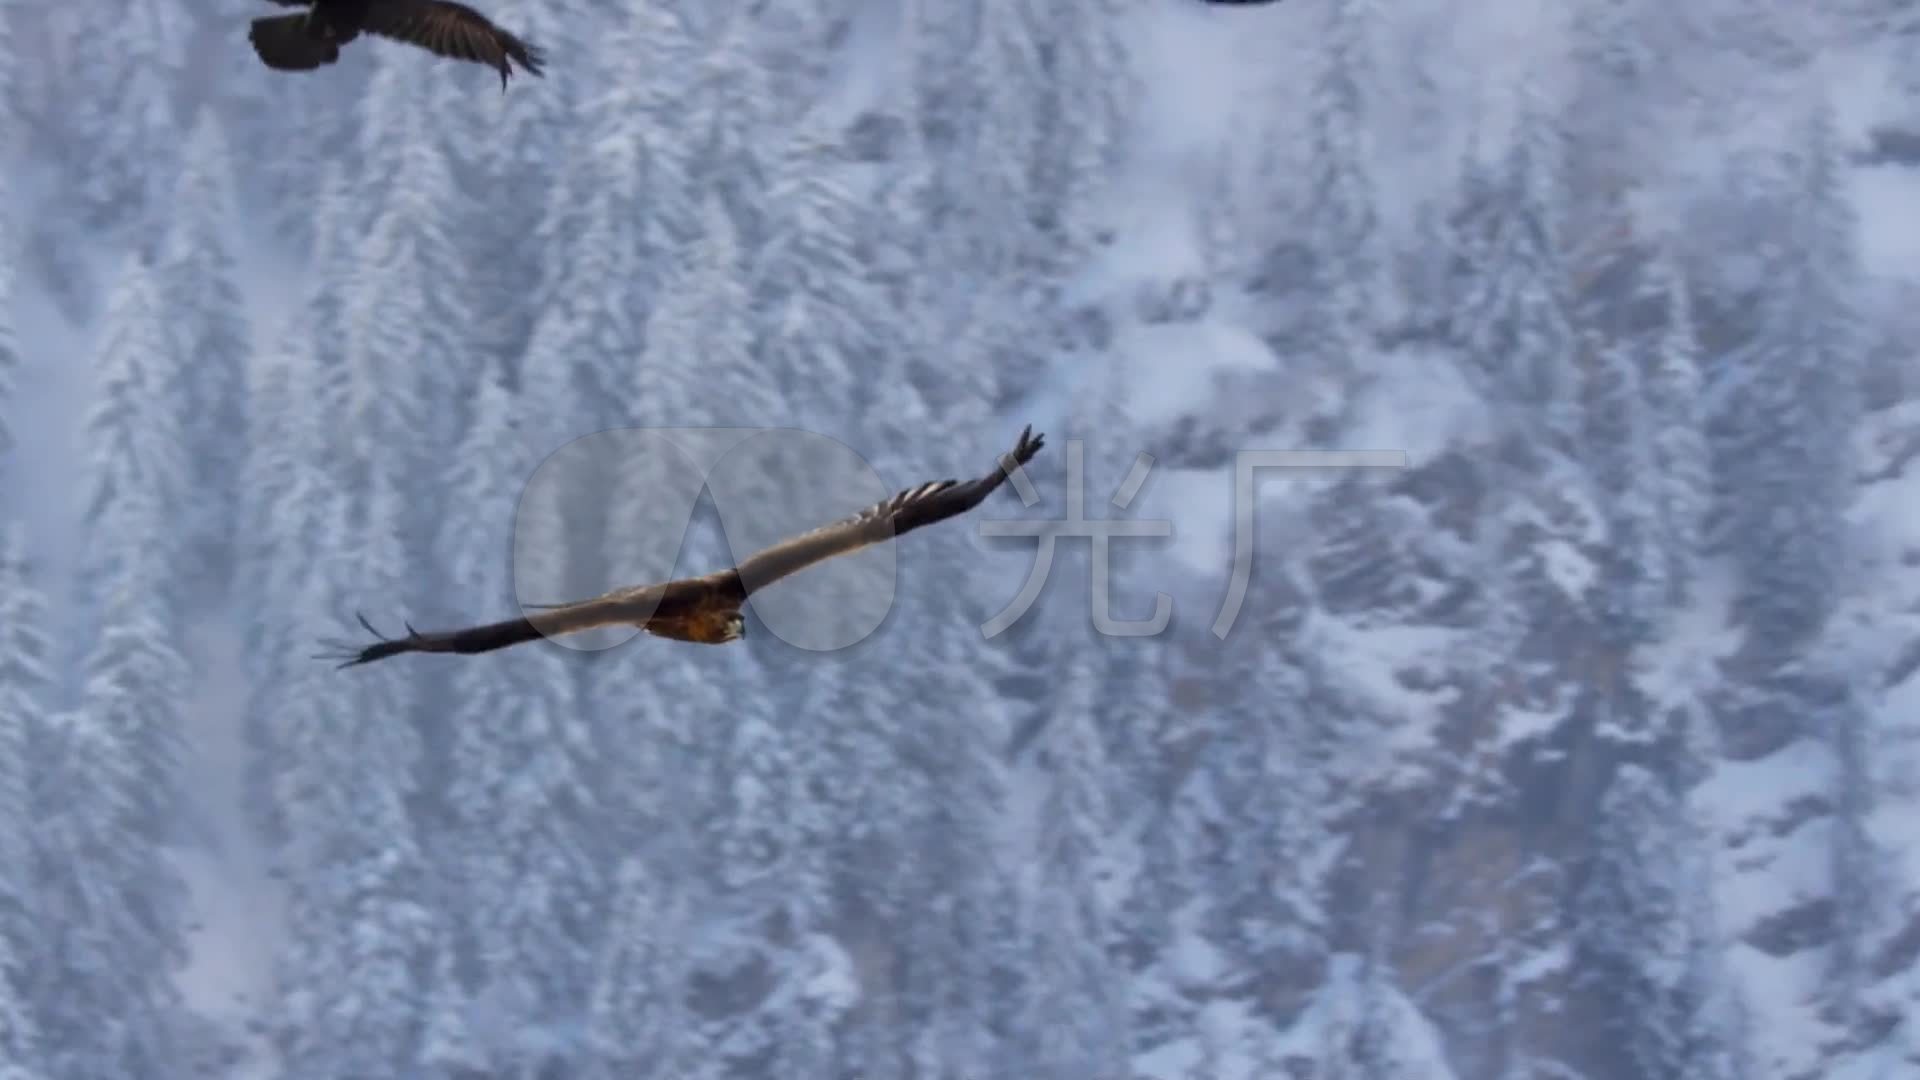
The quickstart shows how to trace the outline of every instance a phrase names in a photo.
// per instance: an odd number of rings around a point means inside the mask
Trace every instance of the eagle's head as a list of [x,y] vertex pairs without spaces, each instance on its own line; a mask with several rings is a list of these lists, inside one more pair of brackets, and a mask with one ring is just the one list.
[[736,611],[729,614],[726,618],[722,638],[723,643],[744,639],[745,635],[745,618],[740,612]]

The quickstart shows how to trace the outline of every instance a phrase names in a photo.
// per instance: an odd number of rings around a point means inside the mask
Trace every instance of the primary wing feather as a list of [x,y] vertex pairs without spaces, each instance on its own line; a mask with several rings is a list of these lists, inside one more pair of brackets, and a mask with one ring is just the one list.
[[362,28],[370,32],[421,47],[444,57],[482,63],[500,72],[503,88],[512,71],[512,61],[531,74],[543,76],[541,52],[515,35],[499,27],[475,9],[451,0],[375,0],[366,11]]
[[978,505],[1039,451],[1045,437],[1034,435],[1029,424],[1014,449],[1000,456],[992,472],[967,482],[950,479],[930,482],[902,491],[851,516],[784,541],[749,557],[734,569],[745,595],[816,563],[886,541],[923,526],[959,515]]

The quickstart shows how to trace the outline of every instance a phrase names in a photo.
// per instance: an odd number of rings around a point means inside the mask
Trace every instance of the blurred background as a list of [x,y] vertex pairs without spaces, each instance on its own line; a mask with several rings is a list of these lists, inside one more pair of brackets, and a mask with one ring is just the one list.
[[[7,1080],[631,1078],[773,1080],[1876,1080],[1919,1075],[1920,516],[1914,513],[1920,311],[1920,15],[1901,2],[1296,0],[1239,9],[1183,0],[490,0],[483,12],[547,52],[546,78],[514,78],[369,38],[317,73],[269,72],[246,43],[247,21],[280,9],[232,0],[13,1],[0,7],[0,1068]],[[1028,422],[1047,435],[1030,508],[1006,489],[973,514],[779,585],[782,619],[865,620],[875,572],[894,589],[879,629],[840,651],[797,649],[758,624],[724,650],[645,638],[593,651],[542,642],[476,658],[410,657],[344,672],[311,658],[321,638],[507,618],[516,604],[721,566],[759,541],[839,517],[878,493],[802,453],[734,465],[727,505],[686,517],[672,468],[615,454],[529,489],[540,464],[573,439],[618,427],[787,426],[832,437],[894,488],[985,472]],[[1063,536],[1042,599],[1000,636],[980,628],[1017,598],[1035,544],[979,538],[982,519],[1062,519],[1072,441],[1082,443],[1087,515],[1170,520],[1170,538],[1113,540],[1113,616],[1139,620],[1169,593],[1173,625],[1148,638],[1094,632],[1087,541]],[[1234,502],[1234,455],[1245,449],[1404,450],[1402,472],[1262,476],[1257,507]],[[1256,514],[1252,585],[1226,637],[1211,634],[1234,562],[1235,513]],[[1124,510],[1108,498],[1144,452],[1148,483]]]

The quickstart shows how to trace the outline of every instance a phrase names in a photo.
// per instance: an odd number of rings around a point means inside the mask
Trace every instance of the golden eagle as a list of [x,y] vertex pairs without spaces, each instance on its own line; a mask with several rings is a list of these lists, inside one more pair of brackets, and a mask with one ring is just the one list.
[[260,58],[269,68],[286,71],[312,70],[338,61],[339,49],[364,32],[415,45],[445,57],[485,64],[499,71],[504,91],[514,63],[536,76],[543,75],[541,52],[511,33],[500,28],[474,9],[450,0],[270,0],[283,6],[307,8],[302,13],[254,19],[248,37]]
[[540,614],[445,632],[418,632],[409,624],[406,638],[384,638],[361,616],[359,622],[379,640],[363,647],[328,642],[337,651],[320,655],[320,659],[343,660],[342,668],[409,652],[480,653],[538,639],[609,626],[631,625],[653,635],[688,642],[719,645],[740,639],[745,634],[741,606],[753,592],[816,563],[850,553],[973,509],[1040,450],[1044,439],[1027,426],[1012,450],[1000,456],[992,473],[966,482],[948,479],[909,488],[854,515],[781,542],[755,554],[731,568],[702,576],[615,590],[595,598],[559,605],[526,605]]

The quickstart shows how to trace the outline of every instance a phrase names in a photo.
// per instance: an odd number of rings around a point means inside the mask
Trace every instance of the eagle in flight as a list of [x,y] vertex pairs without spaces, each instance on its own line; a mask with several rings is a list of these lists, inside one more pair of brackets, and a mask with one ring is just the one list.
[[702,576],[615,590],[598,597],[560,605],[525,605],[539,614],[451,631],[419,633],[410,624],[405,638],[384,638],[361,616],[359,622],[379,640],[361,647],[328,642],[337,651],[321,654],[320,659],[341,660],[343,668],[409,652],[480,653],[546,637],[611,626],[631,625],[655,636],[716,646],[741,639],[745,633],[741,605],[753,592],[816,563],[850,553],[973,509],[1040,450],[1044,439],[1027,426],[1013,449],[1001,455],[992,473],[967,481],[948,479],[912,487],[844,519],[785,540],[755,554],[731,568]]
[[541,52],[515,35],[499,27],[477,11],[452,0],[270,0],[283,6],[306,8],[300,13],[254,19],[248,37],[261,60],[270,69],[301,72],[337,62],[340,48],[364,32],[411,44],[445,57],[486,64],[499,72],[504,92],[514,64],[537,76],[543,76]]

